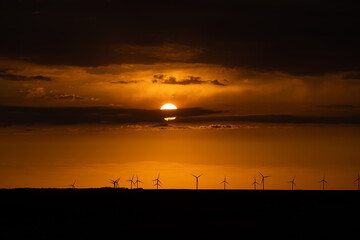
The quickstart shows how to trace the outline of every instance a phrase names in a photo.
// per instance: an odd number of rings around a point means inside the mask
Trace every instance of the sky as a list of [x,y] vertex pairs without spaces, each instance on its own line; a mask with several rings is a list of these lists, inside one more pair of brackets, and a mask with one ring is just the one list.
[[[95,187],[110,186],[108,180],[121,176],[123,187],[128,187],[126,180],[136,173],[144,179],[144,188],[152,188],[152,180],[160,171],[166,188],[194,188],[194,180],[191,174],[202,174],[203,188],[219,188],[225,174],[230,183],[229,188],[250,188],[254,177],[260,178],[258,171],[269,172],[268,187],[275,189],[286,189],[295,174],[299,189],[318,189],[321,178],[326,174],[330,189],[355,189],[354,181],[360,169],[360,152],[357,148],[360,138],[360,61],[359,4],[355,1],[233,1],[198,0],[188,1],[51,1],[47,0],[11,1],[0,2],[0,26],[3,33],[0,39],[0,187],[66,187],[76,179],[79,187]],[[164,121],[165,112],[158,109],[167,102],[177,105],[176,119],[170,122]]]

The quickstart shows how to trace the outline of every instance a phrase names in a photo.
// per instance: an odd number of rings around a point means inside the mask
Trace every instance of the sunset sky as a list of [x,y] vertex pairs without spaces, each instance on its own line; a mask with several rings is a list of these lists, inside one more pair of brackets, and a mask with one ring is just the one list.
[[[297,189],[321,189],[320,179],[326,174],[329,189],[356,189],[355,180],[360,169],[360,32],[359,3],[344,1],[221,1],[210,0],[174,1],[50,1],[46,0],[20,1],[7,0],[0,3],[0,113],[0,187],[66,187],[76,179],[78,188],[111,186],[108,180],[120,177],[120,187],[129,187],[127,180],[137,173],[145,188],[154,188],[152,179],[160,172],[163,188],[195,188],[195,180],[190,174],[204,174],[199,181],[199,188],[221,188],[220,182],[227,176],[230,189],[251,189],[254,175],[260,183],[259,171],[272,177],[267,179],[266,186],[271,189],[290,189],[289,181],[296,175]],[[164,113],[158,109],[167,102],[177,105],[176,120],[164,121]]]

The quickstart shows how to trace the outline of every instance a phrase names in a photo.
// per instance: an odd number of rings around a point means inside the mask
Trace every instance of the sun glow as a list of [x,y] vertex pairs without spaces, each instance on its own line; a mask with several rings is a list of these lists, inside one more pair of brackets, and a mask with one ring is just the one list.
[[164,110],[176,110],[177,108],[174,104],[170,103],[167,103],[165,104],[159,109]]

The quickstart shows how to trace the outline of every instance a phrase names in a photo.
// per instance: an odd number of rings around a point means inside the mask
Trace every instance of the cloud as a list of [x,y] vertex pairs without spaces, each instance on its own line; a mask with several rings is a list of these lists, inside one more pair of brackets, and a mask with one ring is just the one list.
[[[69,9],[67,1],[43,1],[29,0],[27,7],[23,7],[23,3],[9,0],[2,3],[2,19],[0,27],[7,33],[6,37],[0,38],[0,48],[1,56],[12,59],[21,59],[40,64],[49,65],[102,66],[112,64],[150,64],[162,62],[181,62],[217,64],[228,67],[240,67],[262,71],[280,71],[295,75],[319,75],[331,72],[359,71],[360,61],[360,36],[357,31],[360,21],[358,17],[358,3],[354,1],[345,4],[340,1],[327,1],[323,0],[305,3],[301,1],[282,1],[270,2],[266,0],[250,1],[225,1],[215,0],[210,2],[202,0],[169,2],[165,0],[146,1],[140,0],[139,4],[135,4],[131,1],[77,1],[72,4],[73,8]],[[63,20],[63,12],[67,12],[67,21]]]
[[[84,124],[122,124],[151,123],[164,123],[163,117],[166,112],[159,110],[131,109],[104,107],[31,107],[9,106],[0,106],[0,112],[2,117],[0,121],[1,126],[17,125],[61,125]],[[218,113],[218,111],[196,108],[189,108],[176,111],[176,115],[180,120],[194,117]]]
[[[228,85],[217,80],[201,80],[201,77],[197,76],[190,76],[187,78],[182,80],[178,80],[174,77],[172,76],[168,76],[164,74],[155,74],[153,77],[153,83],[171,84],[178,85],[191,85],[206,84],[210,84],[220,86],[226,86]],[[225,80],[223,81],[227,82],[229,81]]]
[[44,97],[46,93],[45,92],[44,88],[43,87],[40,87],[36,88],[32,88],[27,90],[27,92],[25,96],[27,98],[39,98]]
[[[233,116],[220,116],[206,117],[202,118],[202,121],[225,122],[230,122],[253,123],[265,123],[298,124],[360,124],[360,111],[359,113],[349,116],[350,115],[338,116],[312,116],[284,115],[269,114],[267,115],[255,115]],[[216,129],[219,126],[214,125]]]
[[214,124],[210,125],[211,128],[220,129],[224,129],[222,128],[228,129],[232,128],[232,125],[228,124],[224,125],[225,124]]
[[140,81],[132,80],[128,81],[120,80],[118,81],[113,81],[110,83],[117,84],[126,84],[137,83]]
[[358,71],[356,72],[354,72],[346,73],[343,78],[344,82],[346,82],[348,84],[352,85],[356,85],[360,84],[360,72]]
[[99,99],[95,97],[83,97],[76,94],[62,93],[58,93],[51,91],[46,91],[44,87],[38,87],[36,88],[31,88],[26,90],[25,98],[31,99],[40,98],[44,99],[48,102],[52,100],[57,101],[95,101]]
[[0,73],[0,78],[11,81],[34,81],[38,80],[39,81],[52,81],[52,78],[50,77],[39,75],[31,76],[27,76],[12,74],[4,73]]
[[360,105],[346,104],[327,104],[323,105],[318,105],[317,107],[321,108],[330,109],[338,109],[345,110],[360,109]]
[[263,123],[316,124],[360,124],[360,114],[349,116],[306,116],[284,115],[257,115],[235,116],[226,116],[221,112],[207,109],[197,108],[179,109],[176,113],[177,118],[172,125],[164,122],[163,118],[165,113],[159,110],[131,109],[103,107],[31,107],[9,106],[0,106],[0,112],[2,117],[0,120],[0,125],[4,126],[21,125],[37,125],[41,126],[50,125],[98,124],[117,124],[125,126],[141,123],[155,123],[150,127],[157,128],[170,128],[182,129],[186,128],[188,124],[200,123],[201,124],[206,122],[210,123],[207,128],[218,129],[230,129],[234,128],[232,123]]
[[124,44],[117,46],[113,46],[116,52],[120,53],[121,55],[125,55],[131,58],[141,57],[142,59],[146,61],[146,59],[149,61],[163,60],[171,62],[185,62],[190,60],[198,56],[202,53],[202,50],[198,48],[194,48],[183,44],[165,43],[164,44],[153,46],[148,46],[134,45]]
[[[215,80],[211,80],[210,83],[214,85],[223,86],[227,86],[227,84],[223,83],[219,82],[221,81]],[[229,81],[225,80],[223,81],[227,82]]]

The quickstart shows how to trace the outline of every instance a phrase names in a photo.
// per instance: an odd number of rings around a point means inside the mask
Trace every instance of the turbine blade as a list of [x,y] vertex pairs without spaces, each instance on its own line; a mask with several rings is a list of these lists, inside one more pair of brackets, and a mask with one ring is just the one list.
[[259,171],[258,171],[261,176],[264,177],[264,175]]

